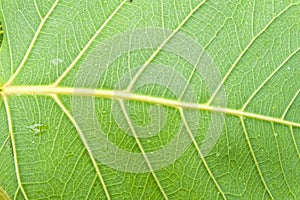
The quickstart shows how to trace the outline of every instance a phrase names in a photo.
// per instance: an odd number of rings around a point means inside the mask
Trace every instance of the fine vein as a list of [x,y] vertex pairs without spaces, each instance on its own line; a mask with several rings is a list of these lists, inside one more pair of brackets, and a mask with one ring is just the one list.
[[34,4],[37,12],[41,20],[43,20],[43,18],[39,10],[36,0],[34,0]]
[[10,136],[8,135],[4,141],[0,149],[0,155],[1,153],[8,141]]

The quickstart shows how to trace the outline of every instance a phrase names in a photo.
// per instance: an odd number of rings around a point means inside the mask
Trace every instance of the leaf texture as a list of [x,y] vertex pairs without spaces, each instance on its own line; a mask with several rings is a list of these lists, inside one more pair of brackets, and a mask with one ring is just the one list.
[[50,0],[46,1],[0,0],[0,19],[2,26],[0,61],[0,197],[15,199],[297,199],[300,195],[300,68],[299,63],[300,1],[207,1],[203,0],[129,1],[125,0],[97,1]]

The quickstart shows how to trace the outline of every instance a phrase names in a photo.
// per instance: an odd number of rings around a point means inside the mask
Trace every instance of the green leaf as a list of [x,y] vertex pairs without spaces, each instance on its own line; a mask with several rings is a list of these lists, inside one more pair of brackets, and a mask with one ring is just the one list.
[[224,199],[297,199],[300,195],[300,70],[299,63],[300,1],[198,1],[193,0],[179,1],[172,0],[158,1],[125,0],[95,1],[51,0],[47,1],[1,0],[0,17],[4,34],[0,36],[1,45],[0,64],[0,198],[23,199]]
[[1,46],[3,38],[3,34],[2,25],[0,21],[0,46]]

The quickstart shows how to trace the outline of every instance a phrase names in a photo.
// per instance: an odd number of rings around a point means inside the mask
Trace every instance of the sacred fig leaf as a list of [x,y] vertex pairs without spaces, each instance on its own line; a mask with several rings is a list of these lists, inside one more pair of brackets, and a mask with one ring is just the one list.
[[126,0],[77,1],[73,0],[0,0],[0,45],[0,199],[213,199],[299,199],[300,193],[300,52],[300,1],[223,1],[187,0],[183,1],[167,0],[162,1]]

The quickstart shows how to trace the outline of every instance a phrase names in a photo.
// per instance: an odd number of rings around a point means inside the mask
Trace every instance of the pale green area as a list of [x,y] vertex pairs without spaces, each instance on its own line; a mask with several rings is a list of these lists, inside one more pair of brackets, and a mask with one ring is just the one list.
[[[8,98],[9,108],[12,118],[13,132],[17,155],[17,163],[14,159],[12,143],[9,138],[7,111],[4,105],[2,95],[0,101],[0,185],[12,199],[25,199],[25,195],[30,199],[226,199],[297,199],[300,195],[300,114],[300,68],[299,64],[300,54],[300,1],[251,1],[223,0],[219,1],[206,1],[187,21],[179,32],[187,35],[198,41],[212,57],[222,76],[227,78],[224,83],[228,108],[239,110],[247,103],[246,112],[276,118],[295,123],[297,125],[286,125],[250,118],[241,118],[227,114],[223,132],[217,144],[205,159],[205,166],[193,144],[175,163],[153,173],[134,174],[115,170],[99,162],[97,167],[105,183],[101,182],[94,165],[74,126],[67,116],[52,97],[31,95],[13,95]],[[37,8],[33,1],[11,0],[1,2],[0,20],[5,28],[5,34],[0,53],[0,85],[5,84],[25,58],[23,67],[12,83],[14,85],[48,85],[54,83],[80,53],[83,48],[111,14],[121,4],[121,0],[93,1],[82,1],[68,0],[60,1],[55,7],[39,32],[37,31],[41,22],[56,1],[37,1]],[[198,0],[177,1],[173,0],[133,0],[132,4],[127,2],[118,10],[59,85],[72,87],[81,64],[89,53],[99,44],[113,35],[135,28],[155,27],[175,30],[189,14],[202,1]],[[135,140],[118,128],[111,114],[111,99],[96,99],[99,122],[108,138],[115,144],[128,151],[140,152]],[[118,79],[130,69],[145,63],[155,50],[146,49],[128,53],[115,61],[100,80],[100,88],[111,89],[118,83]],[[182,119],[174,108],[167,108],[167,124],[157,136],[141,141],[145,151],[149,152],[154,151],[171,140]],[[188,79],[192,67],[181,58],[166,52],[161,52],[151,62],[171,66]],[[148,105],[134,102],[129,109],[132,120],[139,124],[149,124]],[[195,89],[198,101],[193,103],[206,103],[210,97],[205,84],[200,75],[195,74],[189,84]],[[200,126],[195,140],[199,148],[209,126],[210,112],[200,111]],[[139,92],[145,95],[174,99],[170,91],[156,86],[141,88]],[[72,97],[60,95],[60,100],[71,114]],[[25,56],[36,33],[38,35],[27,57]],[[21,181],[24,192],[18,187],[17,178]],[[17,165],[20,177],[15,173]]]

